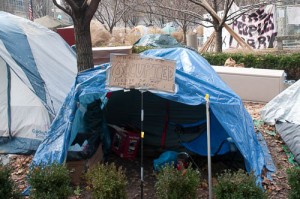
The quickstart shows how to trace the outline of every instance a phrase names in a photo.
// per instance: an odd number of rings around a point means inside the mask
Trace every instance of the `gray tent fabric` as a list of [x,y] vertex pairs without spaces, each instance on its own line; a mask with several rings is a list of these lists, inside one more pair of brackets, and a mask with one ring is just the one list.
[[76,54],[64,40],[56,33],[38,24],[23,18],[4,12],[0,11],[0,153],[7,154],[26,154],[34,152],[45,137],[52,121],[62,104],[76,77],[77,72],[76,61]]
[[293,154],[296,161],[300,164],[300,124],[296,124],[287,122],[282,122],[278,121],[275,125],[276,129],[290,150]]
[[276,129],[294,156],[296,161],[300,164],[300,103],[300,80],[290,86],[274,98],[268,103],[264,107],[261,112],[261,117],[263,121],[269,124],[275,125]]
[[278,95],[265,105],[261,112],[261,117],[264,122],[271,124],[275,124],[276,121],[280,121],[284,122],[286,121],[297,124],[300,124],[300,80],[297,81],[297,82],[293,84]]

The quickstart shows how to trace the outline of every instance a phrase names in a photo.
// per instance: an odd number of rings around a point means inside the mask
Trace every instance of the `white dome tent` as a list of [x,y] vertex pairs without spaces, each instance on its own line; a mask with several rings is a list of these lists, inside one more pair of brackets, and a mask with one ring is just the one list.
[[56,114],[73,83],[77,73],[76,60],[76,55],[63,39],[56,33],[44,27],[25,19],[4,12],[0,12],[0,153],[29,153],[37,149],[38,146],[48,130],[52,119]]

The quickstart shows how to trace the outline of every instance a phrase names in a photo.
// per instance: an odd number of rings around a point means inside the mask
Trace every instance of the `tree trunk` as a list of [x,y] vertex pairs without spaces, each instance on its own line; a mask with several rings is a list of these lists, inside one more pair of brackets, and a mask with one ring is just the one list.
[[222,28],[218,28],[217,31],[215,28],[216,33],[215,42],[215,52],[222,52],[222,42],[223,44],[222,35]]
[[112,36],[114,26],[110,26],[112,27],[109,27],[109,32]]
[[77,57],[77,62],[78,72],[88,69],[93,68],[94,66],[93,59],[92,46],[90,30],[90,23],[83,23],[81,19],[74,21],[74,26],[76,43]]
[[183,26],[182,28],[183,32],[183,42],[186,46],[187,40],[187,35],[186,37],[187,31],[187,27]]

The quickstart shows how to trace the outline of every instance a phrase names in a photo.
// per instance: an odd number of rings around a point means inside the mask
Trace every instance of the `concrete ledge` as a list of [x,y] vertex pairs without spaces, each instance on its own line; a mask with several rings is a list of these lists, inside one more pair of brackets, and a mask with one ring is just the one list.
[[93,54],[93,59],[94,65],[99,65],[101,64],[110,62],[110,55],[111,53],[124,54],[131,54],[132,52],[132,46],[118,46],[116,47],[96,47],[92,48]]
[[236,94],[240,96],[243,101],[263,102],[267,103],[285,89],[285,85],[284,82],[285,78],[285,74],[283,70],[260,69],[250,68],[224,67],[226,66],[213,66],[213,67],[217,73],[221,78]]

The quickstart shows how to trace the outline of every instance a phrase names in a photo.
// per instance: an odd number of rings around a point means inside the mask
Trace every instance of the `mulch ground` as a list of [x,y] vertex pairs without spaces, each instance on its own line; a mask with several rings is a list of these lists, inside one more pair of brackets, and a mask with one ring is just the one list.
[[[275,131],[274,126],[267,125],[260,122],[257,128],[262,134],[265,139],[277,170],[272,176],[272,181],[266,178],[263,181],[263,186],[267,193],[270,199],[275,199],[288,198],[289,186],[287,182],[287,177],[286,173],[287,169],[293,166],[288,160],[288,157],[283,147],[284,143],[279,135]],[[134,160],[124,160],[113,154],[109,157],[108,162],[115,162],[116,165],[121,166],[126,170],[126,175],[128,179],[127,194],[129,199],[141,198],[140,164],[140,158],[138,157]],[[28,173],[28,168],[32,160],[32,156],[15,155],[10,157],[9,165],[13,168],[12,177],[16,184],[19,191],[23,191],[27,186],[26,177]],[[143,199],[156,199],[154,186],[156,181],[155,173],[153,171],[153,159],[155,159],[155,155],[153,155],[144,157],[144,184],[143,189],[144,195]],[[208,198],[207,171],[207,166],[205,159],[196,157],[195,160],[196,164],[200,167],[202,176],[202,182],[199,186],[198,193],[198,198]],[[253,118],[253,120],[260,121],[260,111],[264,105],[260,103],[252,103],[246,102],[244,105]],[[213,159],[212,164],[213,180],[213,184],[217,183],[216,180],[216,174],[224,169],[228,169],[231,165],[222,160]],[[79,188],[74,186],[74,189],[80,190],[73,196],[69,199],[87,199],[91,198],[91,193],[85,189],[84,184]]]

